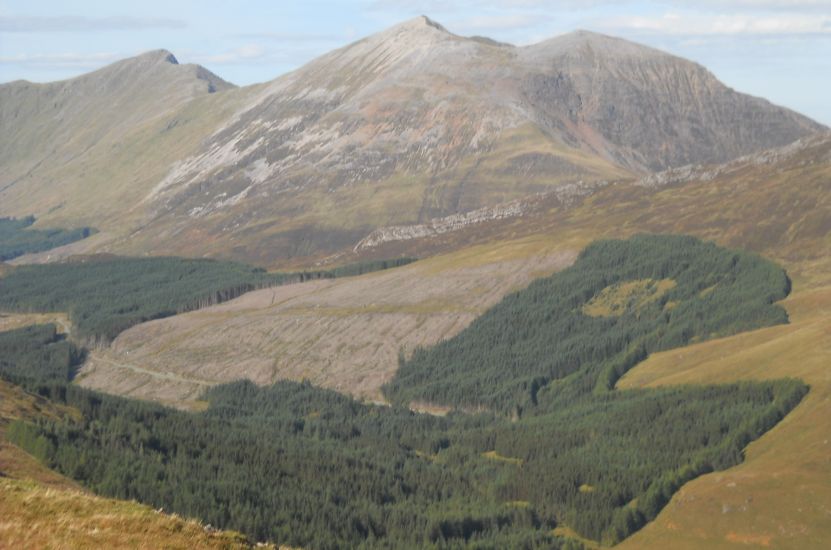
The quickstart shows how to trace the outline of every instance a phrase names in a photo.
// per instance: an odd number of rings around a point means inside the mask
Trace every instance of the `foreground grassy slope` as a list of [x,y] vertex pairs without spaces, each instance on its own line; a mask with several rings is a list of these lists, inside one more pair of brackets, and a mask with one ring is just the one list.
[[168,548],[172,549],[213,548],[221,549],[252,548],[243,536],[229,532],[212,530],[195,521],[155,512],[152,508],[132,502],[97,497],[77,490],[49,488],[34,481],[0,478],[0,516],[4,517],[0,531],[1,546],[12,548]]

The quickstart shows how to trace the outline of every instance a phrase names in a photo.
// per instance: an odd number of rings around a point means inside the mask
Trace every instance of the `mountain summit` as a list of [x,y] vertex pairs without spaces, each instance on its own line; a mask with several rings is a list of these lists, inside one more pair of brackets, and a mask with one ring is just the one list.
[[[628,177],[692,163],[715,163],[787,143],[825,128],[799,114],[727,88],[702,66],[657,50],[612,37],[582,30],[522,48],[477,37],[465,39],[422,15],[324,55],[293,72],[263,84],[235,90],[204,69],[175,64],[175,56],[161,49],[75,79],[87,83],[83,89],[55,83],[67,101],[96,106],[95,112],[55,123],[41,103],[24,113],[34,94],[0,88],[3,101],[0,129],[7,139],[16,134],[37,151],[26,164],[4,159],[0,190],[0,214],[18,214],[25,204],[10,199],[18,192],[44,191],[35,215],[57,218],[85,210],[79,221],[104,229],[113,250],[222,255],[269,263],[285,257],[326,254],[350,247],[378,226],[414,223],[484,207],[566,184]],[[49,133],[57,123],[68,145],[88,132],[88,117],[104,126],[140,119],[157,121],[130,139],[100,139],[96,145],[118,146],[132,167],[122,167],[103,154],[76,171],[77,186],[66,183],[73,170],[54,171],[55,158],[33,139],[34,127]],[[85,201],[85,208],[72,208],[87,194],[80,176],[109,169],[109,196]],[[55,193],[58,183],[75,194]]]

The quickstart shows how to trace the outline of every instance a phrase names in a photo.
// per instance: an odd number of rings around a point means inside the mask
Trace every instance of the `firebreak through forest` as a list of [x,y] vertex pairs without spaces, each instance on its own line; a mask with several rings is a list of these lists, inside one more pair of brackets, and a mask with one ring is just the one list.
[[[393,406],[365,404],[307,383],[281,382],[265,388],[243,381],[215,387],[206,393],[207,411],[191,413],[89,391],[69,382],[83,352],[46,325],[0,334],[0,376],[27,389],[78,409],[80,417],[11,424],[8,437],[49,466],[104,495],[137,500],[264,540],[308,548],[565,548],[581,546],[576,541],[553,535],[553,528],[565,525],[585,537],[610,544],[623,539],[655,517],[680,485],[704,473],[740,463],[744,447],[773,426],[799,402],[809,388],[795,380],[642,390],[616,390],[617,379],[654,351],[788,321],[777,301],[788,295],[791,286],[783,269],[759,257],[680,236],[640,236],[624,241],[600,241],[588,247],[573,266],[509,296],[452,339],[402,359],[398,375],[385,389]],[[456,407],[445,418],[414,413],[406,406],[415,398]]]

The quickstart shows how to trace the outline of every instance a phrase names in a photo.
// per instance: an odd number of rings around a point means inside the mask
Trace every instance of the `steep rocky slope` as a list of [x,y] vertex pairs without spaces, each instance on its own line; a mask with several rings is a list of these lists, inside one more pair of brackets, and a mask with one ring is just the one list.
[[548,130],[561,129],[569,141],[586,143],[598,154],[637,171],[653,171],[693,163],[721,163],[751,152],[787,144],[822,127],[800,115],[777,107],[764,100],[739,93],[725,86],[702,66],[657,50],[612,37],[585,31],[578,31],[518,50],[518,57],[526,68],[521,89],[533,109],[533,117]]
[[[30,158],[12,151],[2,161],[7,180],[0,214],[37,214],[48,224],[76,222],[73,216],[105,232],[82,247],[134,252],[228,255],[271,265],[292,257],[319,256],[350,248],[378,226],[420,223],[489,206],[565,185],[611,180],[693,162],[716,162],[786,143],[821,130],[821,126],[797,114],[728,89],[698,65],[637,44],[582,31],[523,48],[481,39],[459,37],[423,16],[319,57],[300,69],[262,85],[195,97],[193,82],[177,82],[169,100],[139,112],[144,125],[131,131],[135,139],[109,139],[88,150],[88,142],[65,138],[76,171],[55,171],[58,154]],[[155,97],[145,83],[175,82],[147,68],[150,60],[170,70],[166,54],[156,52],[75,80],[95,79],[96,90],[109,88],[98,81],[118,73],[118,82],[138,81],[123,98]],[[32,95],[13,83],[5,88],[4,113],[0,127],[32,138],[34,125],[53,131],[43,106],[20,111]],[[188,73],[203,93],[225,85],[194,68]],[[83,110],[60,126],[87,135],[83,121],[93,114]],[[119,120],[135,122],[111,96],[98,94],[98,103],[115,106]],[[106,127],[114,114],[95,111]],[[130,66],[134,80],[119,74]]]

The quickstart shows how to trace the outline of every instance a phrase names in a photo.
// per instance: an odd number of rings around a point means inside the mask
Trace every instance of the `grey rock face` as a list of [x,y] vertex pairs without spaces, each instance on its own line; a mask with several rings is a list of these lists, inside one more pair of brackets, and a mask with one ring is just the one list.
[[[201,157],[188,159],[154,190],[153,198],[161,198],[168,209],[184,203],[204,214],[218,205],[194,205],[186,189],[204,182],[222,188],[232,180],[278,191],[311,185],[341,186],[382,180],[401,173],[439,174],[490,152],[499,141],[523,125],[532,125],[555,144],[596,155],[638,174],[694,163],[717,163],[762,149],[780,146],[824,128],[805,117],[725,87],[712,74],[696,64],[656,50],[611,37],[580,31],[524,48],[453,35],[427,18],[418,18],[321,57],[296,72],[273,81],[252,104],[212,138]],[[578,178],[585,175],[561,157],[550,156],[547,162],[525,162],[512,157],[502,168],[503,174],[516,167],[539,174],[572,170]]]

